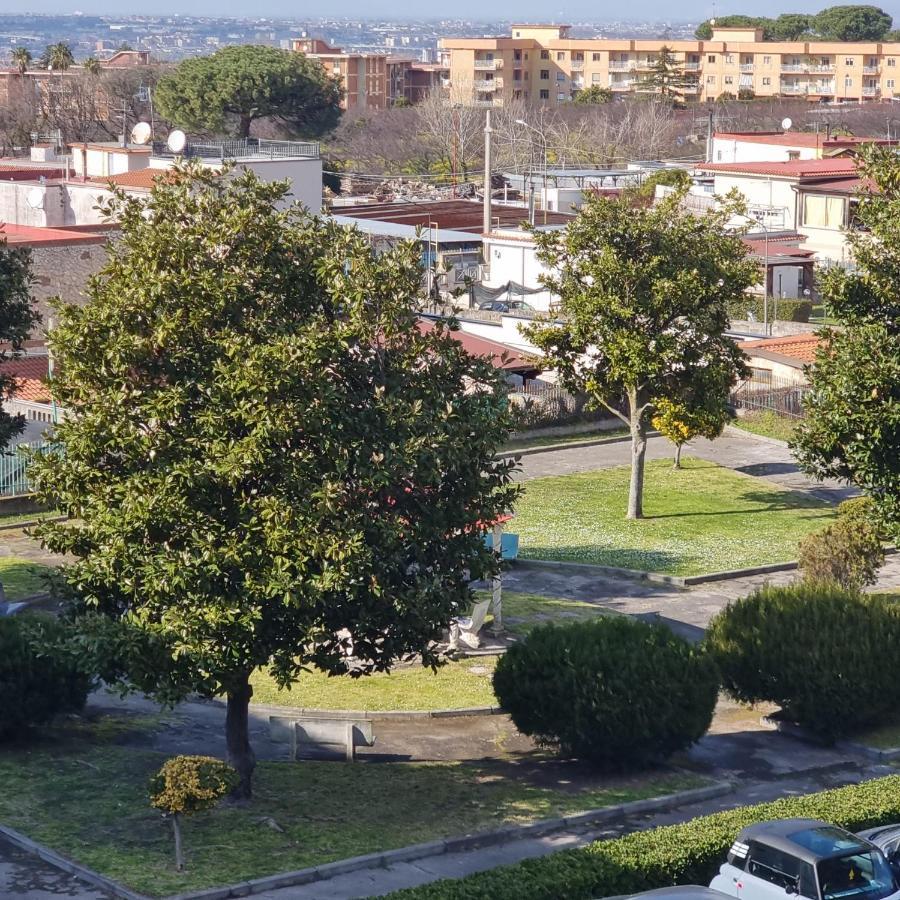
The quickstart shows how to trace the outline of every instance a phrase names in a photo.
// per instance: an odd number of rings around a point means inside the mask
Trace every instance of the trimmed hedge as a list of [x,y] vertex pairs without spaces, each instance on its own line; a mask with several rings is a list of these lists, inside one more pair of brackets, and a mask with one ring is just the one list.
[[[777,309],[777,321],[808,323],[812,312],[812,302],[808,300],[786,299],[769,297],[768,304],[768,311],[769,321],[775,321],[775,315]],[[765,317],[765,303],[762,297],[749,296],[730,304],[728,311],[730,318],[743,321],[747,319],[747,312],[752,311],[758,322],[763,322]]]
[[708,884],[725,860],[728,849],[742,828],[759,821],[797,817],[818,818],[854,831],[900,821],[900,776],[894,775],[860,784],[717,813],[682,823],[633,833],[617,839],[597,842],[580,849],[564,851],[455,880],[445,880],[389,894],[393,900],[557,900],[562,897],[573,900],[628,894],[678,884]]
[[803,582],[781,587],[767,586],[729,605],[710,622],[704,643],[718,664],[725,690],[737,700],[747,702],[770,701],[781,705],[786,718],[829,740],[876,722],[895,709],[900,697],[896,663],[900,637],[900,618],[894,604],[845,589],[832,582]]
[[635,767],[664,759],[696,742],[710,726],[720,685],[717,671],[710,657],[660,624],[651,624],[624,617],[600,617],[592,622],[542,625],[510,648],[497,664],[492,683],[501,706],[509,713],[520,732],[533,736],[540,745],[560,750],[564,755],[588,759],[602,766]]

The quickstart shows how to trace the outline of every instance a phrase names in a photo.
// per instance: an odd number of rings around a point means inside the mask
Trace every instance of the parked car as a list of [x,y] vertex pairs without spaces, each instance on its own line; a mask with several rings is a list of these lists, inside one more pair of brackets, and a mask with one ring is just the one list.
[[894,872],[895,877],[900,885],[900,824],[894,824],[865,830],[858,833],[858,837],[868,841],[880,848]]
[[536,309],[526,302],[521,300],[489,300],[481,303],[478,308],[484,310],[499,312],[515,312],[531,314],[536,314]]
[[788,819],[755,824],[742,830],[733,844],[719,873],[710,884],[711,888],[740,900],[784,900],[785,894],[818,900],[883,900],[900,897],[900,890],[895,875],[884,854],[875,843],[825,822],[811,819]]

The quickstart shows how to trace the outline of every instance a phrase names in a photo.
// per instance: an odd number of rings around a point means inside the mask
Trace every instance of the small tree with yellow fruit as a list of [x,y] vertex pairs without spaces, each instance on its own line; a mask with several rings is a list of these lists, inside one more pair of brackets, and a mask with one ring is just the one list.
[[720,436],[728,417],[727,408],[723,405],[704,405],[692,406],[685,402],[662,399],[656,403],[656,412],[651,421],[652,426],[675,445],[675,452],[673,468],[681,469],[681,456],[683,445],[695,437],[703,437],[712,440]]
[[172,821],[175,846],[176,868],[181,872],[184,867],[180,817],[213,808],[219,800],[235,788],[239,780],[238,774],[231,766],[216,758],[204,756],[179,756],[168,760],[151,780],[150,789],[150,801],[152,806],[163,811]]

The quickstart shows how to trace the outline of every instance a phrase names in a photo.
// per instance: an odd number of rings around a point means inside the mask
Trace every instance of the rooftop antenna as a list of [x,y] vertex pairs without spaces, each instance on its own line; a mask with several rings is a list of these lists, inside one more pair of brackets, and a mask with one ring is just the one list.
[[789,131],[793,124],[791,117],[786,117],[782,120],[781,125],[784,132]]

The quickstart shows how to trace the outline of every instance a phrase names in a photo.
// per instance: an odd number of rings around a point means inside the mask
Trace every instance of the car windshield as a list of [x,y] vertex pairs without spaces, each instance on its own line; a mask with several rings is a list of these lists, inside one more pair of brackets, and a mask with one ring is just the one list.
[[891,870],[880,851],[874,850],[819,861],[817,866],[819,882],[823,900],[836,900],[840,898],[860,897],[866,900],[878,900],[886,897],[897,890]]

